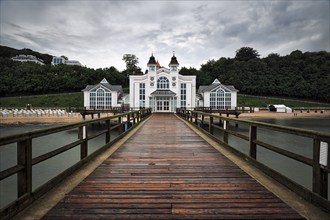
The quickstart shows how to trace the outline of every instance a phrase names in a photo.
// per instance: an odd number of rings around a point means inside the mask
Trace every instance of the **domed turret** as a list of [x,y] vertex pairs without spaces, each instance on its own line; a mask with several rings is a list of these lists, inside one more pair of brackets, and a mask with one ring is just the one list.
[[174,65],[179,65],[179,64],[176,57],[175,56],[174,52],[170,62],[169,66]]
[[153,56],[153,52],[149,60],[148,65],[151,65],[149,64],[153,65],[157,65],[157,63],[155,57]]
[[178,69],[179,64],[176,57],[175,56],[174,52],[173,51],[173,55],[169,64],[170,70],[171,71],[177,71]]
[[149,71],[156,71],[156,69],[157,63],[155,57],[153,56],[153,52],[152,54],[147,65]]

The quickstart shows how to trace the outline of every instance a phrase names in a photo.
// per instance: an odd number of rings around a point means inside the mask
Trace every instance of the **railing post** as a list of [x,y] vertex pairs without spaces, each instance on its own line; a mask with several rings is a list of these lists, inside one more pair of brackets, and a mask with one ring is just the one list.
[[191,124],[193,121],[193,112],[191,110],[189,115],[190,119]]
[[314,138],[313,143],[313,192],[314,192],[327,199],[328,195],[328,176],[326,172],[324,172],[321,166],[320,161],[320,140]]
[[118,125],[121,125],[118,127],[119,133],[119,134],[123,133],[122,121],[122,117],[120,117],[122,116],[118,117]]
[[133,125],[132,123],[133,127],[136,123],[137,113],[135,111],[133,114]]
[[33,139],[29,138],[28,139],[21,141],[17,143],[17,164],[22,166],[25,168],[24,169],[18,172],[17,179],[17,194],[19,199],[22,196],[27,193],[31,193],[32,191],[32,140]]
[[195,119],[195,125],[198,126],[198,113],[194,113]]
[[107,119],[109,120],[106,120],[106,127],[107,131],[106,136],[106,143],[110,142],[111,136],[110,131],[111,133],[111,119]]
[[249,134],[249,142],[250,150],[249,155],[254,159],[256,159],[256,153],[257,155],[256,147],[257,147],[256,143],[253,142],[257,139],[257,127],[252,125],[250,125]]
[[224,120],[223,123],[224,130],[222,131],[224,132],[223,135],[223,141],[228,144],[228,135],[227,130],[229,126],[229,122],[226,120]]
[[81,156],[81,160],[85,158],[85,156],[86,158],[88,154],[88,150],[87,133],[87,127],[85,126],[80,126],[78,130],[78,136],[79,140],[85,140],[81,143],[80,152]]
[[213,116],[210,116],[209,125],[209,132],[212,136],[213,134]]
[[129,129],[130,125],[130,114],[131,114],[130,112],[127,116],[127,123],[126,121],[127,125],[127,131]]
[[138,111],[137,114],[137,123],[139,123],[141,121],[140,116],[140,111]]

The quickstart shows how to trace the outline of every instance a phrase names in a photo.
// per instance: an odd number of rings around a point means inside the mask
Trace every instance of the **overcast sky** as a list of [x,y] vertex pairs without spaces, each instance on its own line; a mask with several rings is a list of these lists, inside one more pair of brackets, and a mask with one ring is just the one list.
[[162,66],[167,66],[174,50],[181,66],[198,68],[209,59],[217,59],[221,57],[234,57],[236,50],[244,46],[252,47],[260,53],[261,57],[265,57],[270,53],[278,53],[283,56],[295,50],[308,51],[330,51],[329,22],[330,0],[292,0],[200,1],[150,1],[70,0],[1,0],[0,27],[1,36],[0,44],[20,49],[26,48],[53,55],[64,55],[73,60],[78,60],[85,66],[95,68],[101,68],[113,66],[120,70],[125,70],[125,64],[122,58],[124,54],[135,54],[139,59],[139,65],[144,71],[152,51]]

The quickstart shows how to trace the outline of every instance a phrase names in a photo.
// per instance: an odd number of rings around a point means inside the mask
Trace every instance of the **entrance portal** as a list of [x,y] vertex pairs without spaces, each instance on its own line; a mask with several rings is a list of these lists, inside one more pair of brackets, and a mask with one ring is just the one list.
[[157,112],[169,112],[171,108],[170,107],[170,97],[157,97],[156,100],[156,108],[155,108]]

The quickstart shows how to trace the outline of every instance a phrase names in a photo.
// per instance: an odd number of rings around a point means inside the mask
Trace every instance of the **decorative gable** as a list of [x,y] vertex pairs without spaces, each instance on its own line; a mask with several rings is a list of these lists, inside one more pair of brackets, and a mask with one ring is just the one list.
[[109,83],[104,77],[100,83],[103,84],[109,84]]
[[96,92],[96,90],[98,90],[100,88],[104,89],[106,93],[107,92],[112,92],[109,88],[101,84],[96,85],[94,88],[93,88],[90,90],[88,91],[92,92]]

